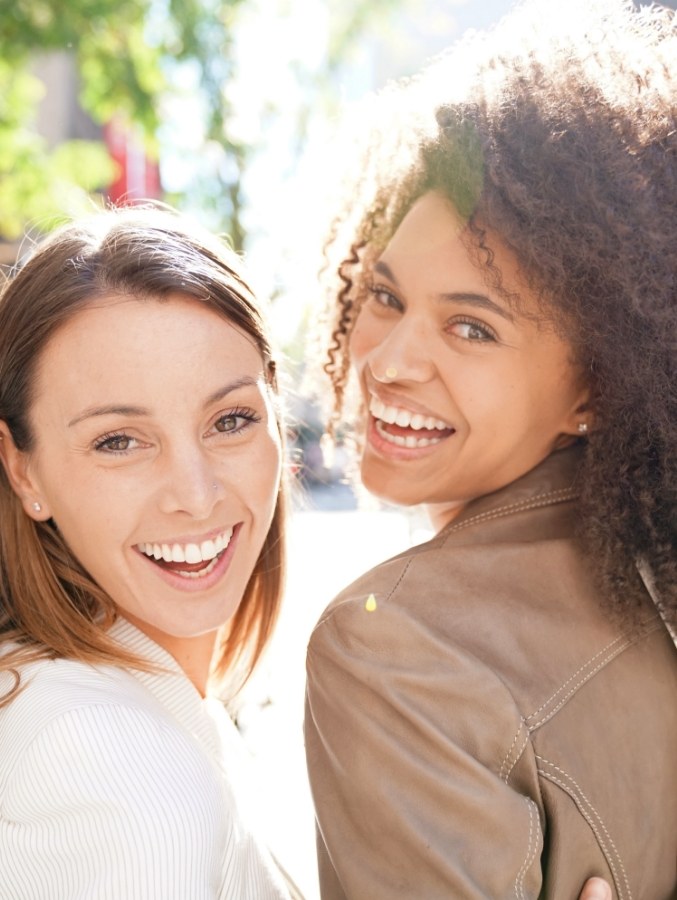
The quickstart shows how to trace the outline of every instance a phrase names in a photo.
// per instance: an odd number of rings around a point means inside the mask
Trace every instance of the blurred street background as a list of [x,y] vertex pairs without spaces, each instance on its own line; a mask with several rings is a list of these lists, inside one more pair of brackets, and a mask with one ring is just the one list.
[[[290,567],[286,600],[276,634],[263,662],[246,688],[237,721],[253,760],[257,814],[277,855],[295,877],[307,900],[317,900],[313,811],[305,771],[302,728],[305,674],[305,647],[315,622],[336,593],[370,567],[427,536],[426,524],[414,514],[376,508],[358,510],[350,500],[350,491],[343,485],[332,489],[309,493],[304,508],[299,508],[293,513],[290,541]],[[332,492],[339,508],[330,508]]]

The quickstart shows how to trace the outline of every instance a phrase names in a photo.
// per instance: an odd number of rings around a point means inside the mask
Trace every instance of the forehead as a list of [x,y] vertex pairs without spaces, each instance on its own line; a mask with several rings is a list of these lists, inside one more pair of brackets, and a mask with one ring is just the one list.
[[440,294],[451,288],[481,290],[513,314],[545,323],[552,320],[553,309],[529,282],[517,256],[496,231],[479,223],[474,227],[460,217],[449,200],[437,192],[428,192],[415,201],[404,217],[377,261],[385,263],[395,276],[411,273],[411,280],[421,287],[439,287]]
[[225,374],[232,375],[240,371],[251,373],[262,370],[262,355],[254,340],[224,316],[202,302],[182,295],[173,295],[167,299],[141,299],[117,295],[94,300],[83,307],[54,332],[41,353],[37,368],[37,390],[48,389],[56,377],[61,393],[71,392],[79,397],[86,388],[125,388],[161,390],[164,382],[201,378],[205,380]]

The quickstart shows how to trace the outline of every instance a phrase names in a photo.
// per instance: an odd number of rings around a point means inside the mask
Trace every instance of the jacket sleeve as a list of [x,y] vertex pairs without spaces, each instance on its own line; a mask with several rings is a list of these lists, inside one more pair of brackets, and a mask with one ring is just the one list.
[[218,895],[221,862],[216,858],[220,813],[215,802],[214,775],[192,745],[144,711],[122,706],[102,705],[74,709],[58,717],[39,730],[9,778],[0,819],[0,900],[58,897],[62,900],[85,896],[94,900],[186,900],[210,900]]
[[536,898],[541,886],[540,858],[543,842],[536,772],[527,789],[516,790],[508,784],[512,761],[531,752],[520,716],[508,691],[484,665],[399,608],[384,606],[367,613],[363,603],[347,600],[336,605],[317,626],[309,645],[305,731],[309,773],[317,817],[320,879],[323,900],[367,900],[461,898]]

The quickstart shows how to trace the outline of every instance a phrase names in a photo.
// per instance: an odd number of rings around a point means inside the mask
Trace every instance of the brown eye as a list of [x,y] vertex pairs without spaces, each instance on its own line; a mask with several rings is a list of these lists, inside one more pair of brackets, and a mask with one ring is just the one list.
[[370,285],[368,288],[369,293],[377,305],[386,308],[400,311],[404,308],[401,302],[391,291],[380,285]]
[[131,449],[135,443],[135,439],[123,433],[117,433],[104,436],[97,441],[94,446],[97,451],[112,453],[123,453]]
[[496,340],[496,335],[485,324],[472,320],[457,320],[450,323],[447,330],[455,336],[467,341],[474,342],[492,342]]
[[231,432],[237,430],[238,422],[242,417],[234,415],[226,415],[217,420],[215,424],[216,430],[222,432]]
[[243,408],[234,410],[224,414],[217,418],[213,426],[216,431],[223,434],[235,434],[241,432],[251,425],[260,421],[260,416],[252,410]]

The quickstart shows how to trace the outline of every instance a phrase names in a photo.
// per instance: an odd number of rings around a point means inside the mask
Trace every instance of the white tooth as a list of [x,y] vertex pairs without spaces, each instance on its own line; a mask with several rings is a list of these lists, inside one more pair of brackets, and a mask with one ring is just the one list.
[[381,418],[384,408],[384,404],[377,397],[372,397],[370,404],[370,411],[372,415],[376,418]]
[[405,439],[405,446],[408,448],[414,448],[417,446],[418,442],[416,438],[412,436],[407,436]]
[[162,553],[162,557],[164,561],[168,562],[172,562],[173,557],[172,556],[172,550],[170,546],[166,544],[161,544]]
[[[190,564],[202,562],[202,556],[200,548],[197,544],[188,543],[185,548],[185,560],[174,560],[177,561],[184,561]],[[175,545],[175,549],[179,545]]]
[[222,535],[223,545],[222,549],[226,549],[229,544],[233,534],[233,529],[232,526],[229,530]]
[[411,427],[416,430],[419,430],[425,427],[425,417],[420,414],[414,414],[411,419]]
[[163,554],[162,547],[158,544],[152,544],[152,554],[156,560],[162,559]]
[[429,446],[432,442],[430,439],[426,438],[420,438],[417,442],[417,446],[420,447],[424,447]]
[[435,428],[439,430],[447,430],[449,426],[444,421],[437,419],[439,420],[435,420]]
[[185,554],[183,549],[180,545],[175,543],[171,549],[172,562],[185,562]]
[[394,424],[396,422],[398,411],[396,407],[385,406],[380,417],[383,421],[390,424]]
[[402,409],[398,411],[396,419],[396,424],[401,427],[409,427],[411,420],[411,412]]
[[204,561],[213,559],[217,554],[216,543],[212,540],[207,540],[202,542],[200,546],[201,557]]
[[436,421],[434,417],[430,416],[425,419],[425,428],[429,430],[435,429],[435,425]]

